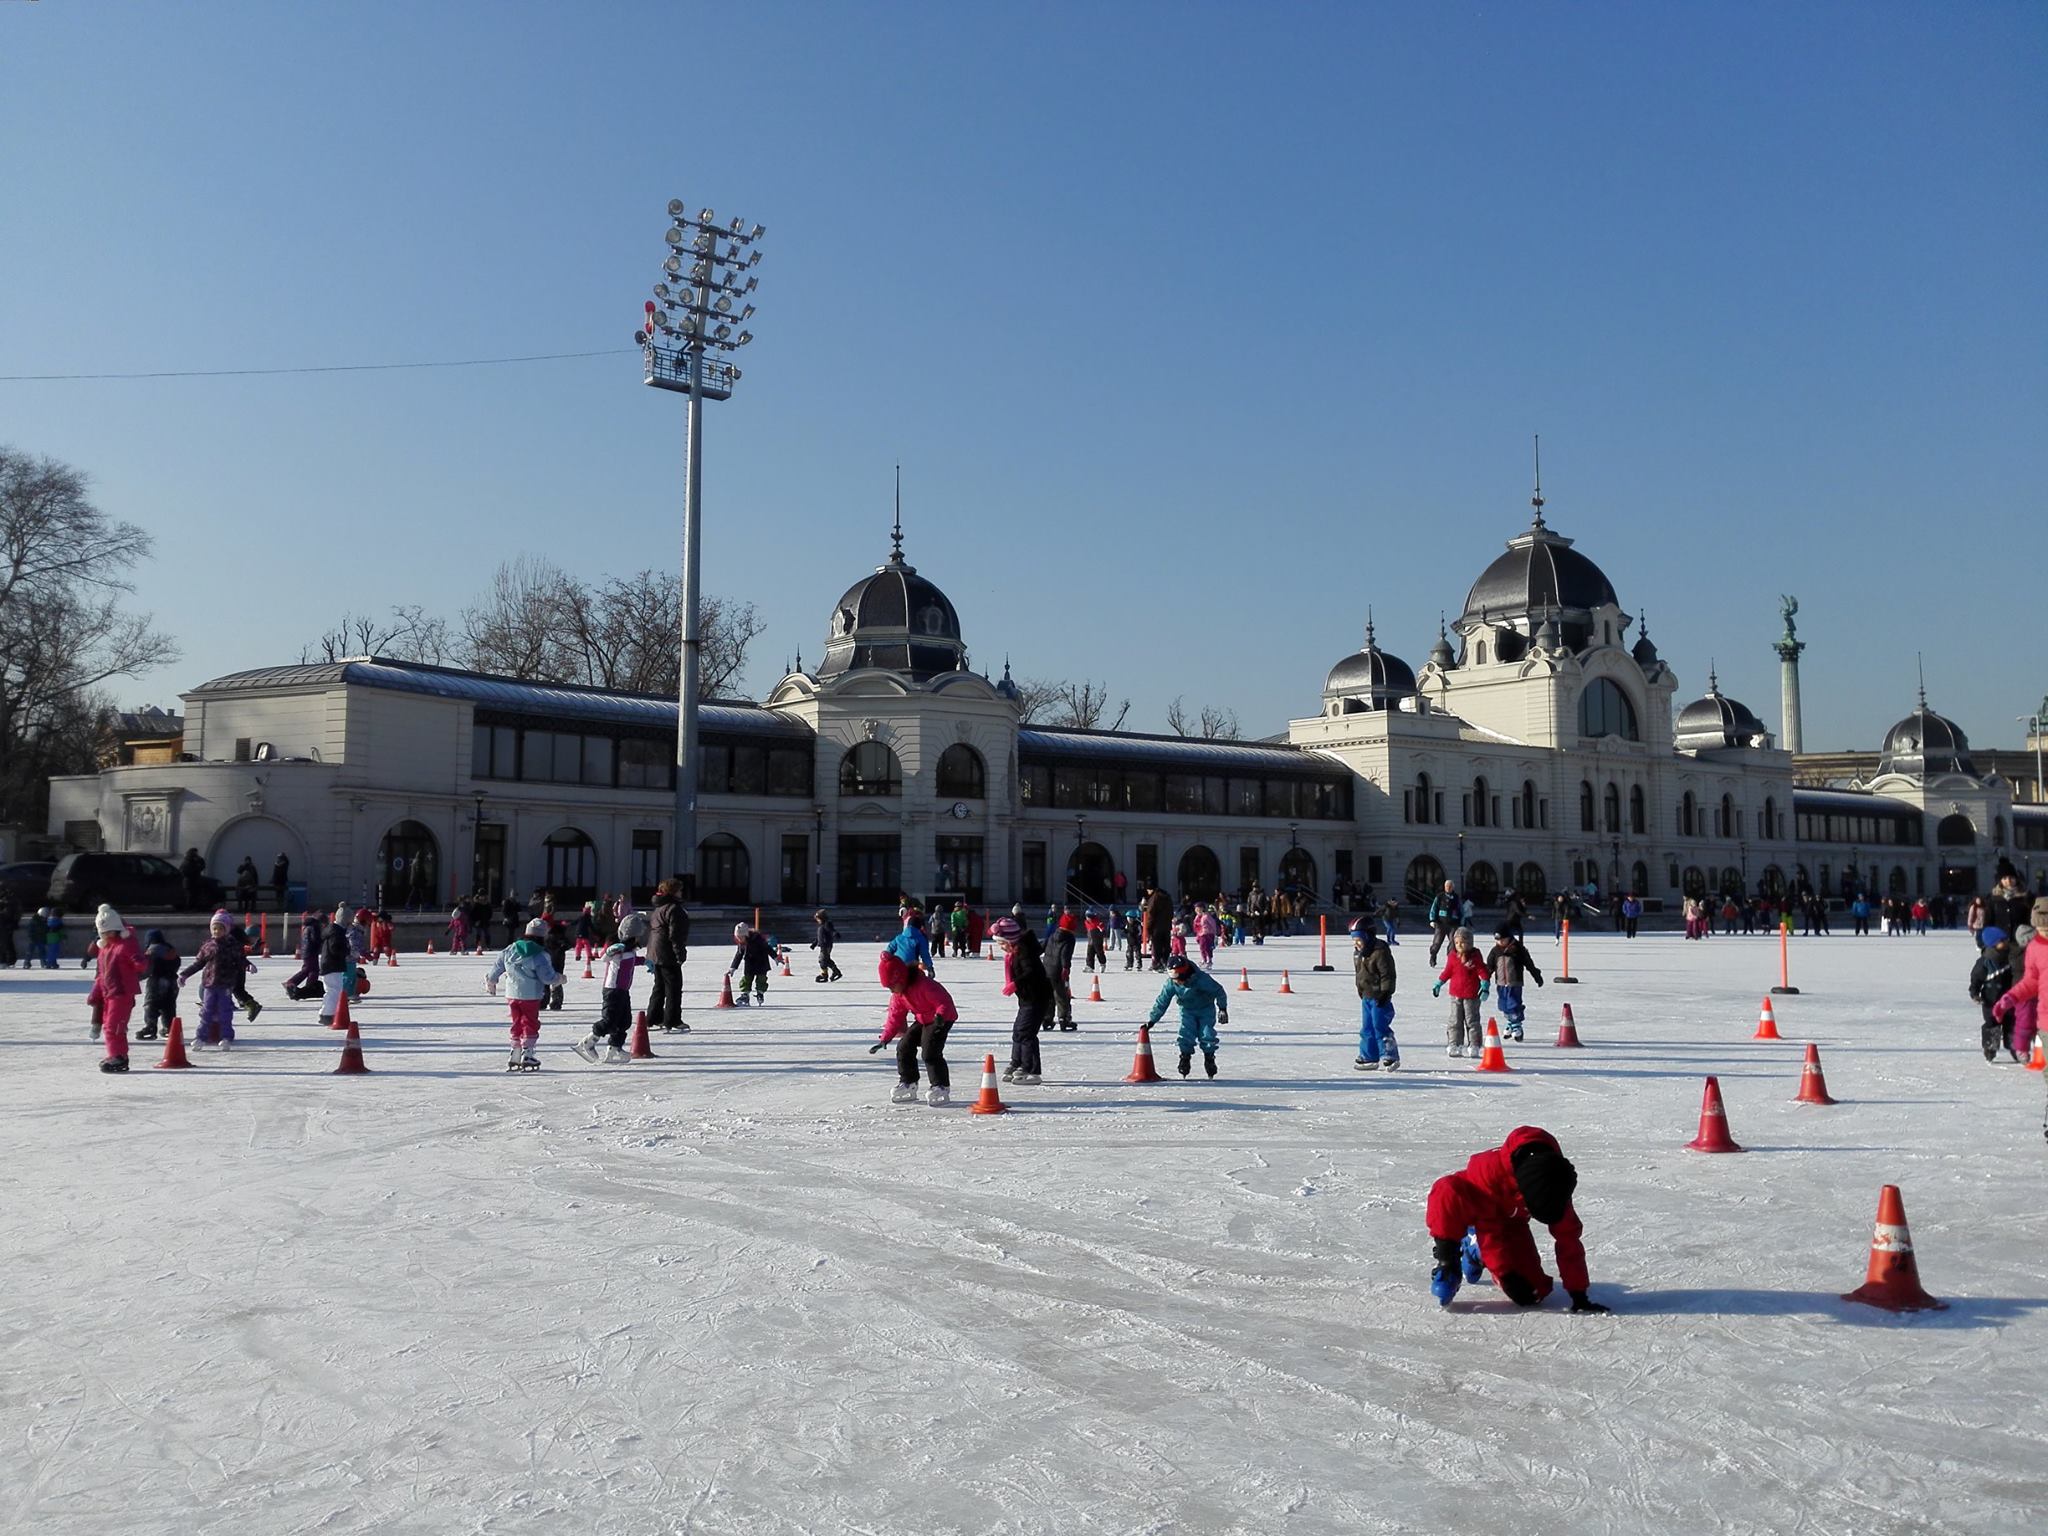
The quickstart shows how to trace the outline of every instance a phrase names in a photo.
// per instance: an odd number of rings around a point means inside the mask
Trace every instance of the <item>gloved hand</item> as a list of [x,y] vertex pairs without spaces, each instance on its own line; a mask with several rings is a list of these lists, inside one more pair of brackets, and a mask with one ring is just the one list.
[[1489,995],[1490,987],[1490,982],[1482,980],[1477,993],[1479,1001],[1484,1002]]
[[1535,1305],[1540,1300],[1535,1287],[1529,1280],[1515,1272],[1511,1271],[1497,1277],[1500,1288],[1515,1305],[1525,1307]]
[[1219,1012],[1218,1023],[1227,1027],[1230,1021],[1227,1012]]
[[1576,1290],[1569,1293],[1571,1298],[1570,1312],[1577,1314],[1608,1314],[1611,1309],[1590,1299],[1586,1291]]
[[1440,997],[1445,983],[1440,980],[1432,986],[1432,997]]
[[1546,985],[1545,981],[1543,977],[1539,975],[1535,977],[1536,984],[1540,988]]

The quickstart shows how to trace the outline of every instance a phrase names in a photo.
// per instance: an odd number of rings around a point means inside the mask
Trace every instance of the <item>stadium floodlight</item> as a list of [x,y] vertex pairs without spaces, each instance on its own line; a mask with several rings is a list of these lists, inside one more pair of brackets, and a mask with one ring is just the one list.
[[686,206],[680,198],[671,198],[667,204],[667,212],[673,218],[683,218]]
[[672,247],[679,247],[683,241],[682,229],[672,225],[664,234],[665,241]]

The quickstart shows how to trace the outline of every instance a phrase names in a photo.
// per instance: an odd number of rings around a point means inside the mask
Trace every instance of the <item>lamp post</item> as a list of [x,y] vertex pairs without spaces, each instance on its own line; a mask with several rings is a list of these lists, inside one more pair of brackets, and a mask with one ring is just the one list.
[[643,347],[645,384],[688,395],[680,613],[681,647],[673,821],[677,869],[688,870],[694,864],[698,779],[697,752],[701,638],[699,628],[703,401],[729,398],[742,373],[724,356],[753,341],[752,332],[739,328],[755,311],[746,300],[758,284],[749,271],[762,257],[755,245],[765,230],[735,217],[722,227],[709,207],[691,218],[680,198],[666,204],[671,223],[663,238],[670,249],[635,338]]
[[823,906],[822,887],[822,843],[826,810],[823,803],[815,803],[813,808],[815,833],[813,845],[814,863],[814,901],[818,906]]
[[1076,824],[1076,849],[1073,861],[1073,878],[1068,882],[1070,889],[1078,886],[1083,869],[1082,853],[1086,840],[1086,814],[1077,814],[1075,818]]
[[473,791],[474,809],[472,849],[473,890],[482,890],[482,873],[481,862],[484,791]]
[[1458,889],[1461,899],[1465,890],[1466,858],[1465,846],[1466,834],[1461,830],[1457,835],[1457,843],[1459,870]]

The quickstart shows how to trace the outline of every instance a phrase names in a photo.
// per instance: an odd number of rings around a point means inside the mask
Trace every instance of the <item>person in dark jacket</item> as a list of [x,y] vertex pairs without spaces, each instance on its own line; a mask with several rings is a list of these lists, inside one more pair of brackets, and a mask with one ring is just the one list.
[[1001,918],[990,927],[990,936],[1003,951],[1006,977],[1017,1004],[1009,1066],[1003,1080],[1032,1086],[1039,1083],[1043,1066],[1037,1035],[1048,1026],[1053,993],[1044,968],[1043,953],[1035,934],[1013,918]]
[[[1171,903],[1162,890],[1154,888],[1147,893],[1141,908],[1142,923],[1151,959],[1151,970],[1164,971],[1169,952],[1173,915]],[[1255,924],[1255,935],[1263,933]],[[1255,937],[1254,942],[1262,942],[1261,938]],[[1250,902],[1246,909],[1250,913]]]
[[308,911],[303,917],[296,953],[300,968],[285,982],[285,993],[294,1000],[321,995],[319,978],[321,945],[326,926],[320,915]]
[[179,866],[184,885],[184,897],[187,910],[199,910],[204,906],[199,882],[206,866],[196,847],[189,847]]
[[278,911],[283,914],[286,910],[290,862],[288,854],[280,853],[273,864],[270,880]]
[[246,914],[254,910],[257,903],[260,886],[260,877],[252,857],[245,855],[237,866],[236,875],[236,892],[240,911]]
[[19,963],[14,934],[20,920],[20,908],[11,891],[0,889],[0,969],[12,969]]
[[562,920],[547,920],[546,930],[541,942],[557,978],[549,987],[543,1007],[549,1011],[561,1011],[563,1007],[569,943],[569,927]]
[[1988,926],[1982,932],[1982,945],[1970,974],[1968,989],[1969,997],[1980,1004],[1982,1022],[1981,1047],[1986,1061],[1995,1061],[2000,1047],[2005,1046],[2016,1062],[2020,1057],[2009,1041],[2006,1026],[1994,1017],[1995,1006],[2017,980],[2009,935],[2000,927]]
[[836,928],[825,911],[821,909],[814,913],[815,935],[809,946],[817,951],[819,971],[814,980],[820,983],[835,982],[844,976],[832,955],[838,938]]
[[1396,965],[1389,946],[1380,938],[1370,917],[1362,917],[1351,923],[1355,986],[1361,1002],[1361,1025],[1355,1069],[1365,1071],[1380,1069],[1397,1070],[1400,1064],[1399,1047],[1393,1030]]
[[176,1015],[179,990],[179,955],[167,942],[160,928],[146,932],[142,958],[144,1023],[136,1038],[147,1041],[157,1038],[160,1028],[167,1033],[171,1021]]
[[652,988],[647,1013],[650,1025],[672,1033],[689,1030],[681,1015],[681,969],[687,958],[690,917],[681,902],[678,882],[672,878],[663,881],[656,887],[651,910],[647,963],[652,975]]
[[1062,913],[1048,938],[1043,959],[1043,968],[1051,987],[1058,1029],[1070,1032],[1078,1029],[1072,1014],[1071,969],[1080,923],[1075,914],[1069,911]]
[[1522,1041],[1526,1014],[1523,993],[1526,978],[1533,977],[1539,987],[1545,985],[1545,979],[1522,942],[1503,921],[1496,929],[1494,945],[1484,960],[1492,980],[1497,1005],[1506,1024],[1506,1031],[1511,1040]]
[[1447,879],[1426,908],[1426,919],[1432,931],[1432,940],[1429,955],[1429,965],[1436,965],[1441,951],[1451,940],[1454,933],[1462,924],[1462,908],[1453,883]]

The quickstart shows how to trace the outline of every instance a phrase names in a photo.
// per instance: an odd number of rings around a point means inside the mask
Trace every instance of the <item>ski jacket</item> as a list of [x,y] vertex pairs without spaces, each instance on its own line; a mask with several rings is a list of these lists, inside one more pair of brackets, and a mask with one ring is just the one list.
[[1354,948],[1354,976],[1358,997],[1383,1004],[1391,1003],[1396,987],[1396,965],[1389,946],[1371,940],[1370,936],[1364,936],[1363,944]]
[[340,974],[346,970],[353,955],[349,929],[338,923],[330,923],[321,932],[319,944],[319,969],[324,974]]
[[1022,931],[1006,960],[1006,975],[1019,1005],[1042,1005],[1052,999],[1053,990],[1043,965],[1043,951],[1035,934],[1027,929]]
[[142,970],[140,951],[133,937],[125,933],[99,938],[95,980],[88,995],[89,1001],[108,1002],[123,999],[133,999],[140,991]]
[[1049,935],[1045,945],[1042,964],[1048,978],[1055,981],[1066,979],[1071,970],[1075,945],[1074,933],[1062,927],[1056,929]]
[[322,941],[329,926],[317,919],[310,917],[302,923],[296,954],[303,961],[317,961],[321,951]]
[[680,965],[686,962],[690,922],[689,914],[677,899],[657,897],[653,905],[646,961],[653,966]]
[[1455,896],[1439,892],[1429,904],[1425,919],[1433,925],[1442,924],[1456,924],[1462,914],[1462,904]]
[[2038,933],[2025,950],[2023,973],[1999,999],[1994,1011],[2001,1020],[2009,1019],[2013,1009],[2023,1002],[2038,1002],[2044,989],[2044,978],[2048,978],[2048,934]]
[[771,968],[772,953],[767,937],[758,931],[752,931],[736,948],[727,972],[741,971],[745,976],[766,976]]
[[600,984],[603,991],[630,991],[635,974],[643,961],[637,951],[624,944],[615,942],[604,950],[601,961]]
[[921,965],[928,973],[935,974],[932,949],[928,938],[920,926],[907,923],[902,929],[885,947],[913,969]]
[[[1426,1214],[1431,1237],[1448,1240],[1462,1237],[1468,1227],[1476,1230],[1483,1261],[1497,1275],[1513,1268],[1508,1237],[1517,1224],[1525,1231],[1531,1219],[1514,1175],[1512,1160],[1515,1150],[1534,1142],[1561,1151],[1553,1135],[1540,1128],[1523,1126],[1511,1131],[1500,1147],[1475,1154],[1462,1172],[1439,1179],[1431,1190]],[[1584,1291],[1589,1284],[1581,1222],[1569,1204],[1551,1229],[1561,1281],[1567,1291]]]
[[904,1002],[911,1016],[922,1026],[941,1021],[954,1024],[958,1019],[957,1009],[952,998],[945,988],[929,977],[919,972],[912,971],[906,984],[898,995]]
[[818,949],[823,953],[829,953],[836,944],[838,937],[836,927],[828,918],[818,922],[816,926],[816,935],[810,946]]
[[147,946],[142,953],[144,979],[152,998],[174,998],[178,988],[179,957],[175,949],[166,942],[160,941]]
[[1228,1022],[1228,993],[1208,973],[1198,969],[1190,973],[1185,982],[1169,977],[1155,1000],[1147,1020],[1147,1026],[1157,1023],[1168,1007],[1178,1004],[1183,1022],[1197,1025]]
[[178,973],[181,981],[198,972],[203,972],[202,985],[211,988],[216,987],[233,989],[242,985],[248,973],[248,963],[242,949],[231,938],[215,939],[209,938],[198,951],[193,962]]
[[1488,965],[1476,949],[1460,952],[1454,948],[1448,952],[1445,966],[1438,979],[1447,983],[1451,997],[1459,999],[1477,999],[1480,985],[1488,976]]
[[1503,987],[1521,987],[1524,983],[1524,975],[1533,976],[1539,985],[1543,985],[1543,976],[1524,945],[1520,941],[1511,940],[1505,943],[1496,943],[1486,956],[1485,963],[1496,984]]
[[551,987],[561,982],[562,977],[541,943],[530,938],[521,938],[500,952],[486,978],[487,985],[494,986],[501,979],[505,980],[507,997],[514,1000],[540,1000],[546,998]]

